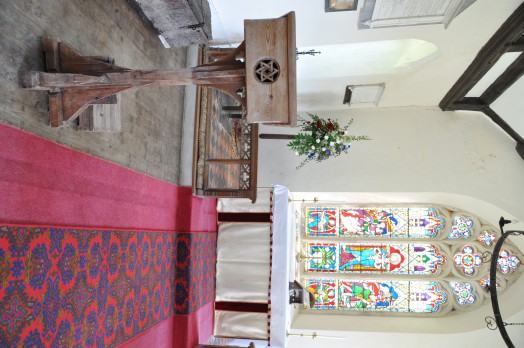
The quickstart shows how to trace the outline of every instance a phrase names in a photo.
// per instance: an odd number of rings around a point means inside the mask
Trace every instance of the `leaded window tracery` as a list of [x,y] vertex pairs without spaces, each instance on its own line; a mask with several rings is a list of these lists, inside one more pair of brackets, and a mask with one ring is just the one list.
[[[489,282],[489,261],[491,252],[500,234],[498,229],[470,213],[442,206],[431,205],[421,206],[353,206],[341,204],[304,205],[299,256],[302,281],[306,288],[315,295],[314,310],[324,310],[358,312],[419,313],[438,315],[445,315],[481,306],[488,297],[485,289]],[[497,285],[502,291],[516,280],[524,267],[520,267],[523,259],[521,251],[509,241],[506,250],[499,255]]]

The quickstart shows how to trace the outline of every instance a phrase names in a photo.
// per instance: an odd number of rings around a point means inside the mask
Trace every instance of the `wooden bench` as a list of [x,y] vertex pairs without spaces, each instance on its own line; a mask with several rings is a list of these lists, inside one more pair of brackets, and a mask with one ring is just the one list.
[[120,105],[118,102],[117,95],[113,95],[99,103],[91,103],[89,107],[80,114],[78,118],[78,125],[77,129],[80,131],[107,132],[118,133],[122,131],[121,122],[121,110]]

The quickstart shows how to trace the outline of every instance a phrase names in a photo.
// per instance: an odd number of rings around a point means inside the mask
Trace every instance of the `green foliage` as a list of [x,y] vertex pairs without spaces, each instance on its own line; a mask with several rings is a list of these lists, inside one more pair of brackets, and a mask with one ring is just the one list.
[[295,151],[296,155],[305,155],[307,156],[297,168],[298,170],[307,163],[311,161],[321,162],[329,158],[338,156],[343,153],[348,153],[351,141],[370,140],[369,137],[360,135],[358,136],[348,134],[347,130],[353,121],[352,119],[348,124],[341,128],[337,120],[333,120],[329,118],[326,120],[315,114],[308,114],[312,121],[308,121],[299,117],[300,125],[301,130],[308,133],[298,133],[293,140],[288,143],[288,147]]

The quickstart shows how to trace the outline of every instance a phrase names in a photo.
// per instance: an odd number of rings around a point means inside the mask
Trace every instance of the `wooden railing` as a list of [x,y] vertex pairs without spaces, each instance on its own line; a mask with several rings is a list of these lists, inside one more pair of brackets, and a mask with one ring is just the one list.
[[[193,175],[193,191],[195,195],[238,198],[247,198],[254,202],[256,201],[258,149],[258,124],[247,124],[244,106],[223,107],[223,110],[230,112],[230,117],[237,120],[238,130],[236,138],[238,153],[234,158],[214,158],[211,149],[215,144],[211,144],[211,136],[213,124],[209,116],[211,101],[210,89],[200,86],[197,91],[197,111],[195,129]],[[222,186],[214,185],[211,177],[213,173],[212,166],[230,166],[229,175],[238,172],[238,179],[231,185]],[[207,59],[217,59],[216,52],[220,58],[220,53],[229,54],[232,50],[221,50],[209,52],[204,48],[201,55],[201,59],[205,63]]]

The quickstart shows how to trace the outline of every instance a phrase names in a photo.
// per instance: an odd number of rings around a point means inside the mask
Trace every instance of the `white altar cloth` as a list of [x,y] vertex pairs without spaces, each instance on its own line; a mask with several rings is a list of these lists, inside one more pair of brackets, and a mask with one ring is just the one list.
[[253,205],[245,205],[242,199],[219,199],[218,208],[219,212],[272,212],[272,223],[254,223],[244,222],[219,224],[217,247],[216,302],[225,301],[253,303],[268,303],[268,313],[257,313],[226,311],[216,310],[215,315],[215,336],[263,340],[267,340],[271,347],[286,348],[286,331],[290,326],[289,297],[290,267],[290,256],[293,246],[292,220],[289,215],[288,206],[289,190],[282,186],[276,185],[270,189],[261,189],[256,195],[262,199]]

